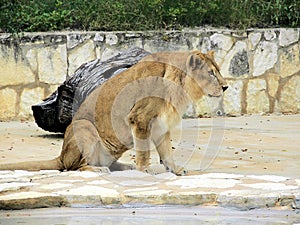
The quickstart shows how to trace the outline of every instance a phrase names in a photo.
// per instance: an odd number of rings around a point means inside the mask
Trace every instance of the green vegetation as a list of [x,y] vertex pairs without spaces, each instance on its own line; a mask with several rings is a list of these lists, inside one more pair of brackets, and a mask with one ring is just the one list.
[[106,31],[129,30],[179,29],[183,27],[197,27],[207,25],[217,27],[225,27],[243,29],[254,27],[299,27],[300,21],[300,0],[1,0],[0,5],[0,31],[5,32],[12,32],[64,30],[68,29],[75,30],[102,30]]

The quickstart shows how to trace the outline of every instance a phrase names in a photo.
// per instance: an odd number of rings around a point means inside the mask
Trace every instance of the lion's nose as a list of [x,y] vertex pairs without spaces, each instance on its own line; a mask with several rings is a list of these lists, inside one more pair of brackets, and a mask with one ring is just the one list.
[[226,86],[222,86],[223,92],[225,92],[228,88],[227,84]]

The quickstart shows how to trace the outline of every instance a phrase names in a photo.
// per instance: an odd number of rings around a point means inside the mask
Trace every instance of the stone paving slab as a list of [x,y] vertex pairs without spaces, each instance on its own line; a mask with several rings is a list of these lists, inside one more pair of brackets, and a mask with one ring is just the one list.
[[152,175],[134,170],[107,173],[83,172],[73,171],[69,172],[49,171],[30,172],[26,171],[0,171],[0,209],[26,209],[48,207],[115,207],[161,205],[204,205],[219,206],[227,208],[235,208],[241,210],[247,210],[261,208],[295,209],[300,210],[300,179],[295,179],[281,176],[271,175],[241,175],[225,173],[207,173],[198,175],[180,176],[176,176],[171,173],[164,173],[156,175]]

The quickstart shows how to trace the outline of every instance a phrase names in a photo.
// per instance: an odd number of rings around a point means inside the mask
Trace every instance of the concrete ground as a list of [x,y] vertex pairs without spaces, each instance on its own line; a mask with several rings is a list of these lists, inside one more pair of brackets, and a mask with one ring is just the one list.
[[[300,115],[273,116],[251,116],[224,118],[185,119],[175,130],[172,137],[174,153],[177,164],[185,167],[190,172],[185,176],[177,177],[172,174],[163,172],[157,175],[146,174],[136,171],[113,172],[109,174],[100,174],[88,172],[69,172],[47,171],[34,172],[18,171],[0,171],[0,209],[0,224],[9,224],[8,221],[15,222],[22,221],[31,218],[47,218],[51,221],[64,221],[58,212],[54,217],[48,218],[49,214],[59,209],[50,209],[45,211],[27,210],[32,208],[51,207],[62,207],[65,216],[80,213],[81,207],[106,208],[96,212],[105,215],[111,211],[106,207],[115,209],[122,214],[112,218],[126,225],[128,220],[134,220],[131,210],[138,212],[139,207],[147,211],[147,207],[151,206],[150,210],[160,210],[161,205],[175,205],[175,209],[161,213],[167,216],[174,214],[185,205],[184,216],[188,215],[196,210],[196,214],[205,221],[204,215],[208,215],[207,220],[211,224],[235,224],[234,221],[243,221],[255,224],[300,224]],[[0,122],[0,163],[15,162],[49,159],[59,155],[62,144],[62,135],[48,133],[38,128],[34,122]],[[129,151],[122,157],[121,161],[134,163],[135,151]],[[153,149],[151,160],[153,165],[157,165],[154,170],[159,167],[157,153]],[[135,217],[137,223],[148,217],[143,210],[139,217]],[[91,218],[87,216],[76,217],[77,221],[85,221],[86,217]],[[184,217],[175,221],[189,221],[190,216]],[[195,208],[187,208],[187,205],[198,205],[202,207]],[[252,213],[244,213],[235,210],[251,210]],[[156,217],[151,217],[149,221],[156,224]],[[6,211],[9,209],[26,209],[19,211]],[[64,217],[67,224],[75,224]],[[123,220],[123,213],[127,214],[130,210],[131,216],[125,215]],[[256,222],[261,218],[265,222]],[[165,224],[170,224],[170,220],[166,220]],[[33,221],[28,220],[28,225]]]
[[[177,128],[173,134],[173,140],[174,154],[179,164],[184,166],[193,174],[198,174],[200,169],[202,173],[212,173],[219,172],[226,173],[260,175],[278,175],[296,178],[300,178],[300,115],[287,115],[283,116],[251,116],[210,119],[212,118],[192,119],[185,119]],[[46,132],[36,126],[35,122],[0,122],[0,163],[14,162],[18,162],[30,160],[37,160],[50,159],[59,155],[63,141],[63,135]],[[134,163],[134,151],[129,151],[120,159],[122,161]],[[152,150],[152,164],[157,164],[158,160],[156,152]]]
[[158,225],[172,225],[176,224],[193,225],[207,224],[220,225],[228,225],[232,224],[247,225],[286,225],[288,224],[295,225],[299,224],[300,219],[296,212],[292,212],[284,210],[277,210],[263,209],[248,211],[239,211],[215,207],[183,206],[176,207],[164,206],[165,207],[135,208],[118,208],[114,209],[84,208],[67,208],[24,210],[0,212],[0,224],[6,225],[25,224],[31,225],[36,224],[50,225],[57,224],[68,224],[72,225],[93,224],[109,225],[113,224],[124,225],[137,224]]

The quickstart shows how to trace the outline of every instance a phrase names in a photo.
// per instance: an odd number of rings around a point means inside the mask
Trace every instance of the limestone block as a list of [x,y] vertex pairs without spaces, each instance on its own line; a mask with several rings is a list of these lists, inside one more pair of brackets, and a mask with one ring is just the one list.
[[196,103],[195,108],[195,116],[193,117],[196,117],[208,115],[210,116],[223,115],[224,111],[223,106],[223,97],[212,97],[204,96]]
[[268,73],[267,80],[268,88],[268,92],[270,96],[275,97],[278,89],[279,83],[279,79],[280,79],[279,75],[271,73],[269,75]]
[[[171,191],[169,190],[139,190],[141,191],[127,192],[124,195],[124,199],[122,203],[128,204],[128,203],[132,204],[133,203],[139,203],[143,202],[145,204],[152,204],[161,205],[165,203],[168,198],[169,195],[170,197]],[[174,204],[179,204],[180,200],[180,199],[178,196],[179,200],[176,202],[171,202]]]
[[68,75],[71,75],[75,72],[77,68],[81,66],[82,64],[95,59],[96,58],[96,54],[94,50],[95,49],[94,44],[95,43],[91,40],[87,40],[84,44],[78,46],[70,51],[68,57],[69,66]]
[[145,38],[143,48],[147,51],[154,53],[154,52],[167,51],[185,51],[189,50],[190,43],[188,39],[182,34],[174,33],[169,33],[165,34],[159,34]]
[[189,45],[189,49],[192,50],[196,50],[194,49],[200,50],[198,49],[199,37],[197,36],[193,36],[196,34],[188,36]]
[[53,183],[40,186],[41,189],[51,190],[60,189],[67,188],[72,186],[72,184],[68,183],[55,183],[57,182]]
[[51,206],[52,207],[59,207],[64,201],[62,198],[54,194],[31,191],[23,191],[25,192],[9,193],[1,196],[0,199],[1,208],[4,209],[10,210],[15,209],[15,210],[22,209],[30,209],[47,207]]
[[255,50],[257,46],[261,39],[262,34],[260,33],[250,33],[248,38],[249,38],[250,45],[250,49],[253,50]]
[[13,48],[14,47],[10,48],[6,46],[1,46],[0,55],[0,86],[13,85],[25,84],[34,82],[35,80],[35,75],[32,71],[26,60],[23,59],[22,55],[20,55],[21,51],[20,52]]
[[205,96],[203,97],[196,103],[195,108],[195,113],[194,117],[196,117],[200,115],[202,116],[207,115],[211,115],[212,111],[212,109],[211,109],[208,101],[208,97]]
[[287,77],[299,71],[300,71],[300,52],[299,45],[297,44],[294,45],[286,49],[284,49],[280,55],[280,76],[283,77]]
[[224,98],[223,102],[224,108],[225,113],[229,115],[235,115],[233,116],[241,115],[242,105],[241,107],[242,97],[243,84],[242,80],[238,80],[234,81],[227,81],[229,87],[228,88],[224,93]]
[[281,28],[283,29],[280,29],[279,41],[279,45],[282,46],[287,46],[298,41],[299,39],[299,29],[285,28]]
[[134,47],[138,47],[143,48],[143,43],[142,38],[129,38],[125,40],[124,40],[121,45],[121,48],[130,49],[128,48]]
[[215,58],[216,62],[220,64],[224,59],[226,55],[233,45],[233,38],[226,36],[222,34],[216,33],[217,34],[213,34],[210,38],[211,42],[211,49],[215,50],[216,54],[215,53]]
[[268,42],[264,41],[259,44],[254,54],[253,65],[253,76],[258,76],[263,74],[268,70],[274,67],[274,66],[278,59],[278,47],[276,43]]
[[49,87],[45,89],[45,97],[47,97],[51,95],[51,94],[57,90],[60,85],[50,85]]
[[279,190],[284,191],[282,190],[287,190],[298,189],[298,186],[292,185],[287,185],[283,183],[279,183],[267,182],[266,183],[262,183],[244,184],[240,184],[243,186],[252,188],[257,189],[270,190],[274,191]]
[[238,184],[242,182],[240,180],[232,179],[215,179],[205,178],[199,179],[195,178],[192,176],[189,177],[191,178],[178,179],[174,181],[169,182],[165,183],[169,186],[180,186],[180,189],[201,188],[218,188],[223,189],[236,187],[235,186]]
[[143,34],[143,32],[128,31],[124,33],[125,39],[132,38],[138,38],[142,36]]
[[95,42],[94,45],[95,56],[97,59],[101,59],[103,51],[106,49],[106,45],[102,42]]
[[194,105],[193,104],[189,104],[187,109],[183,116],[184,118],[186,117],[191,118],[195,118],[199,116],[199,115],[200,114],[196,113],[196,109]]
[[[91,35],[89,34],[82,34],[76,33],[72,33],[68,35],[67,36],[67,47],[68,49],[72,49],[79,45],[83,43],[87,40],[90,40],[91,39]],[[95,37],[96,39],[96,36]],[[98,39],[98,36],[97,37]]]
[[257,114],[269,112],[269,100],[266,91],[267,87],[266,86],[266,81],[262,79],[252,79],[254,80],[249,80],[248,84],[247,93],[247,113],[252,114],[252,113]]
[[0,186],[0,192],[12,191],[16,191],[21,189],[24,188],[35,185],[37,185],[37,183],[23,182],[11,182],[7,183],[2,183]]
[[116,45],[118,42],[118,36],[116,34],[110,33],[106,35],[106,40],[105,38],[106,44],[111,45]]
[[271,193],[261,193],[261,191],[255,190],[231,190],[227,191],[221,192],[217,199],[217,203],[218,202],[220,206],[225,207],[236,208],[240,210],[247,210],[257,208],[271,207],[275,207],[276,203],[278,200],[278,195],[275,193],[269,192]]
[[17,94],[13,89],[5,88],[7,89],[0,90],[0,120],[8,120],[13,119],[16,115],[15,116],[16,106]]
[[101,61],[105,61],[110,58],[118,54],[119,53],[121,52],[115,49],[109,48],[105,48],[103,52],[102,53],[101,57]]
[[30,48],[26,53],[26,58],[31,70],[34,74],[37,74],[38,73],[38,69],[37,54],[37,49],[35,48]]
[[200,38],[199,46],[198,48],[201,52],[205,53],[212,49],[212,45],[211,41],[209,37],[204,37]]
[[266,181],[271,182],[269,181],[274,182],[283,182],[289,179],[289,178],[283,176],[271,175],[247,175],[247,178],[253,179]]
[[101,33],[96,33],[94,37],[94,41],[97,42],[103,42],[104,40],[104,35],[100,34]]
[[71,189],[69,190],[58,191],[57,194],[63,195],[74,196],[94,196],[101,195],[101,197],[119,197],[119,194],[117,190],[107,188],[94,186],[90,185],[86,185],[81,187]]
[[90,206],[100,206],[103,204],[120,204],[120,194],[114,189],[96,186],[89,185],[85,185],[77,188],[68,189],[56,192],[55,194],[66,196],[67,196],[68,202],[71,205],[84,205],[88,204]]
[[287,113],[299,113],[300,111],[300,75],[291,77],[289,81],[283,86],[278,104],[278,108],[280,112]]
[[180,189],[167,195],[169,197],[165,198],[164,204],[177,205],[197,205],[210,204],[214,204],[217,195],[214,193],[196,190],[192,190]]
[[242,41],[238,41],[225,57],[224,61],[221,66],[220,64],[221,74],[225,77],[241,77],[239,76],[247,75],[249,71],[249,65],[247,51],[247,45],[246,43]]
[[46,83],[51,84],[60,84],[65,80],[67,72],[67,55],[66,46],[64,45],[57,45],[59,46],[55,46],[45,47],[39,50],[37,54],[38,64],[38,68],[39,80]]
[[248,37],[247,36],[247,32],[245,31],[240,30],[237,30],[232,32],[231,31],[231,35],[236,38],[240,39]]
[[232,59],[230,63],[229,71],[233,76],[238,77],[249,73],[249,68],[248,55],[246,51],[244,49],[243,51],[237,52]]
[[223,34],[216,33],[214,34],[210,37],[211,42],[215,45],[217,45],[217,49],[221,49],[227,52],[228,51],[230,50],[233,44],[233,38],[232,38],[228,36],[223,35]]
[[103,48],[105,48],[105,44],[104,41],[105,37],[104,34],[100,33],[96,33],[94,39],[95,46],[95,50],[96,58],[99,59],[101,58]]
[[24,89],[21,95],[20,100],[20,111],[18,116],[22,118],[29,118],[33,115],[32,114],[31,106],[41,101],[45,97],[44,94],[44,89],[39,87],[38,88],[32,89]]
[[277,36],[274,30],[267,30],[264,32],[264,36],[267,41],[270,41],[276,39]]

